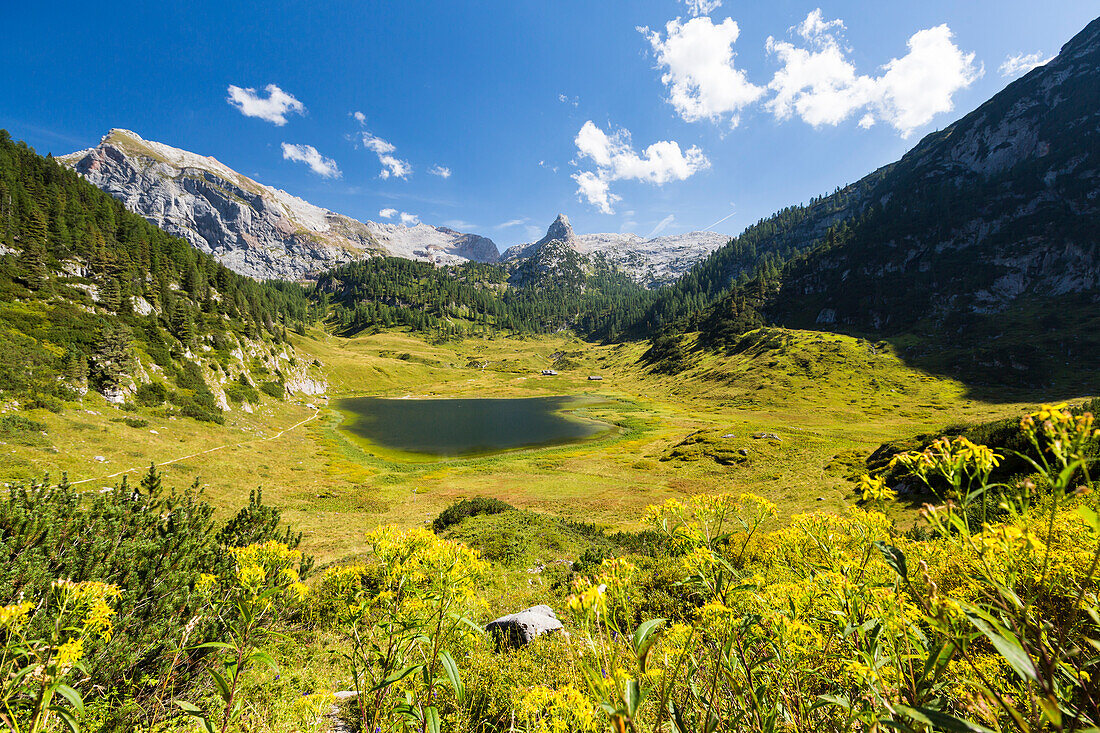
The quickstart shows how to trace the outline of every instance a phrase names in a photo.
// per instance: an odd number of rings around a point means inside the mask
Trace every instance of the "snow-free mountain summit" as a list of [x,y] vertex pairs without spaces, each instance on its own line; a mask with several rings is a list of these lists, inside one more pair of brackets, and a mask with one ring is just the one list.
[[[348,262],[374,256],[392,256],[447,265],[470,261],[494,263],[502,258],[495,243],[487,237],[421,223],[411,226],[386,222],[362,222],[315,205],[279,189],[259,183],[213,158],[145,139],[130,130],[112,129],[96,147],[58,157],[58,161],[71,167],[95,185],[123,202],[127,208],[168,232],[181,237],[235,271],[259,279],[313,279],[323,271]],[[564,214],[556,220],[542,241],[510,248],[503,257],[512,265],[543,252],[549,242],[556,242],[587,260],[618,268],[635,281],[650,287],[666,284],[727,241],[727,236],[704,231],[647,239],[634,234],[615,233],[575,235]]]
[[121,200],[127,208],[170,233],[182,237],[201,250],[212,254],[234,271],[260,279],[302,279],[339,264],[370,256],[389,255],[447,264],[473,260],[494,263],[498,258],[497,246],[488,238],[424,224],[408,227],[385,223],[364,223],[317,206],[278,189],[254,181],[215,159],[144,139],[130,130],[112,129],[96,147],[60,157],[59,162],[71,166],[93,184]]

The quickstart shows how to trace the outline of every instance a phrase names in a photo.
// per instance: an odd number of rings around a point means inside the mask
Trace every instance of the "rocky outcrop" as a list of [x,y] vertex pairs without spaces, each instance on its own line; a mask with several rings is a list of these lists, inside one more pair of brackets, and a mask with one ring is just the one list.
[[146,139],[128,130],[114,129],[94,148],[59,157],[58,161],[75,169],[89,181],[123,202],[127,208],[168,232],[188,240],[194,247],[213,255],[234,271],[259,279],[307,279],[324,270],[357,259],[380,255],[389,255],[449,264],[470,260],[495,262],[499,256],[494,242],[484,237],[421,224],[412,227],[357,221],[248,178],[216,160]]
[[388,223],[367,222],[366,227],[388,255],[432,262],[442,265],[473,261],[494,263],[498,261],[500,255],[496,245],[491,239],[474,234],[464,234],[445,227],[436,227],[421,223],[411,226]]
[[696,263],[729,241],[729,236],[710,232],[697,232],[647,239],[631,233],[604,233],[576,235],[566,215],[559,214],[543,238],[534,243],[517,245],[506,250],[501,257],[502,261],[516,268],[524,267],[527,262],[542,262],[543,268],[553,268],[564,264],[590,271],[602,266],[618,269],[639,283],[648,287],[658,287],[674,280]]
[[363,224],[321,208],[276,189],[258,183],[213,159],[143,139],[132,131],[111,129],[97,147],[58,158],[96,185],[124,203],[126,207],[171,234],[184,238],[197,248],[213,255],[236,272],[261,279],[298,279],[335,265],[383,251]]
[[539,605],[519,612],[501,617],[486,625],[485,630],[495,639],[498,649],[518,648],[529,643],[538,636],[562,629],[563,625],[557,618],[555,613],[549,606]]

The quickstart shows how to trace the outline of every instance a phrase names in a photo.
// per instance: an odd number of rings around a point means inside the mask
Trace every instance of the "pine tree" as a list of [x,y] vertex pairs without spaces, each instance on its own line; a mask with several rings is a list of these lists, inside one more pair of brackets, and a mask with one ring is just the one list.
[[89,366],[90,375],[95,384],[102,390],[118,387],[129,375],[132,368],[133,358],[131,347],[131,334],[128,328],[117,321],[113,320],[105,323],[97,337]]
[[140,482],[140,488],[146,497],[154,497],[160,494],[162,483],[161,477],[155,464],[151,462],[147,472]]
[[187,301],[183,298],[176,298],[174,304],[170,323],[172,332],[185,346],[190,345],[195,336],[194,325],[189,307]]

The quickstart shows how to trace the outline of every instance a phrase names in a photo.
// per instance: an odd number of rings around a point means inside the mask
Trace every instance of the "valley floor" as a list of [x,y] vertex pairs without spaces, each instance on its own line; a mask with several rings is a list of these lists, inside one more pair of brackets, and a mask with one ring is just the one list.
[[[384,523],[423,525],[456,500],[476,496],[495,497],[522,508],[622,529],[636,528],[647,505],[699,493],[752,491],[777,503],[782,518],[815,509],[838,511],[856,499],[847,475],[877,444],[950,425],[1018,414],[1039,401],[1081,397],[1057,394],[1016,396],[999,403],[971,399],[964,384],[915,371],[898,359],[887,345],[816,332],[787,331],[764,346],[736,355],[703,354],[679,375],[652,375],[639,362],[645,344],[594,345],[566,335],[525,339],[497,338],[431,343],[411,334],[390,332],[345,339],[314,331],[293,340],[301,357],[318,360],[329,382],[329,396],[494,397],[570,395],[599,397],[583,413],[618,426],[611,435],[590,442],[465,459],[402,461],[357,443],[337,427],[343,419],[323,398],[266,402],[252,414],[233,411],[222,426],[119,409],[92,394],[79,409],[27,414],[48,427],[43,437],[0,446],[0,480],[10,482],[63,473],[91,491],[112,486],[126,470],[134,481],[151,461],[162,464],[166,485],[183,488],[198,478],[208,498],[225,517],[247,502],[249,491],[262,486],[264,502],[284,509],[284,519],[304,532],[303,547],[325,563],[354,558],[362,552],[365,533]],[[896,519],[906,521],[910,510],[898,507]],[[757,433],[774,433],[779,440],[751,437]],[[540,376],[548,367],[560,374]]]

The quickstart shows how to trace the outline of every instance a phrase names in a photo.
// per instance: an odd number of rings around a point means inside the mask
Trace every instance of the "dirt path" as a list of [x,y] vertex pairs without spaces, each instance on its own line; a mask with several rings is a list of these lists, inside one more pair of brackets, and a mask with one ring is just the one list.
[[[314,412],[311,416],[271,436],[234,443],[225,444],[198,452],[178,457],[170,460],[155,464],[157,468],[225,449],[240,447],[252,444],[265,442],[277,439],[289,432],[313,420],[319,416],[320,412],[319,408],[313,408]],[[106,480],[134,472],[148,470],[148,465],[130,468],[106,475],[69,482],[72,486],[89,482]]]

